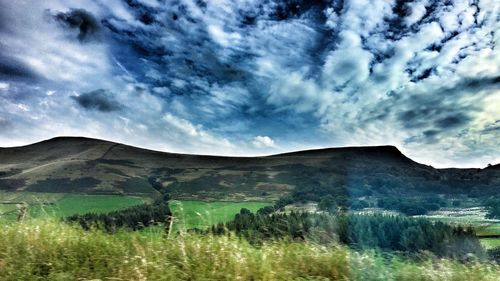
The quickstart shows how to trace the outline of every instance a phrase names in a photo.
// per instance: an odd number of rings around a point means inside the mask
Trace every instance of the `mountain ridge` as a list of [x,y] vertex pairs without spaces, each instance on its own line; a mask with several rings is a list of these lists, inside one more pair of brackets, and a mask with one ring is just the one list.
[[[19,149],[49,143],[59,142],[78,141],[94,142],[103,144],[106,143],[115,146],[123,146],[141,150],[172,155],[198,156],[209,157],[232,158],[242,158],[246,159],[268,157],[268,158],[290,156],[325,156],[323,155],[315,155],[321,153],[344,152],[346,151],[387,153],[403,157],[408,159],[415,163],[427,166],[432,166],[418,162],[410,158],[403,153],[394,145],[359,146],[332,147],[322,148],[317,148],[293,151],[285,152],[274,154],[254,156],[232,156],[209,154],[196,154],[172,152],[145,148],[108,140],[87,137],[77,136],[58,136],[52,138],[25,145],[8,147],[0,147],[0,150]],[[481,168],[474,167],[468,168],[459,168],[453,167],[435,168],[440,170],[449,169],[475,169],[498,168],[500,167],[500,163]]]
[[297,151],[265,156],[241,157],[173,153],[146,149],[109,141],[82,137],[57,137],[25,146],[0,148],[0,190],[17,191],[102,193],[135,194],[153,194],[167,188],[180,198],[235,198],[274,200],[297,188],[305,188],[311,186],[345,186],[349,192],[362,189],[373,189],[374,193],[386,192],[399,193],[406,188],[413,193],[434,188],[440,192],[456,188],[466,192],[470,189],[491,190],[500,182],[498,165],[480,169],[436,169],[431,166],[418,163],[407,157],[394,146],[371,146],[328,148]]

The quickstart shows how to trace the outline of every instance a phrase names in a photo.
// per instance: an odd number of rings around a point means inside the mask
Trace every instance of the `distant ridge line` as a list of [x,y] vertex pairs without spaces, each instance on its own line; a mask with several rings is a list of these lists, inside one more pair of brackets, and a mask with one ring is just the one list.
[[[195,154],[170,152],[145,148],[107,140],[80,136],[59,136],[26,145],[11,147],[0,147],[0,149],[15,149],[22,148],[55,142],[68,141],[66,142],[84,141],[100,143],[108,143],[112,146],[100,157],[103,158],[112,150],[116,147],[123,146],[158,153],[173,155],[199,157],[226,159],[234,158],[245,159],[273,158],[286,157],[312,157],[317,158],[322,156],[327,157],[329,153],[356,152],[362,155],[374,155],[398,157],[407,161],[417,164],[431,167],[430,165],[419,163],[403,154],[396,146],[390,145],[368,146],[356,146],[334,147],[310,149],[273,154],[269,155],[255,156],[229,156],[223,155]],[[470,169],[500,169],[500,163],[497,164],[482,168],[467,168]],[[459,168],[448,167],[450,168],[438,168],[438,170],[449,169],[461,169]]]

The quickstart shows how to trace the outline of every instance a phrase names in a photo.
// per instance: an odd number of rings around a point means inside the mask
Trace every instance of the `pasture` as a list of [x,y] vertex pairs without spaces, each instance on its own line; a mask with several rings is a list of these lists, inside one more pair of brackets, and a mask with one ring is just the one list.
[[[473,226],[475,229],[478,237],[480,237],[480,241],[485,249],[492,249],[500,247],[500,220],[490,219],[486,219],[487,210],[483,207],[473,207],[471,208],[444,208],[435,212],[431,212],[427,215],[421,216],[430,219],[437,220],[452,224],[457,224]],[[495,237],[481,238],[481,236],[494,236],[498,235],[499,237]]]
[[23,204],[28,207],[28,218],[51,217],[64,217],[76,214],[82,214],[91,212],[96,213],[106,213],[112,211],[117,210],[144,203],[151,199],[141,197],[114,195],[95,195],[73,194],[49,193],[13,192],[0,192],[0,219],[15,220],[18,214],[16,205]]
[[169,206],[175,218],[174,223],[174,228],[177,230],[185,230],[193,228],[203,229],[217,223],[230,221],[242,208],[246,208],[255,213],[259,209],[273,204],[269,202],[228,202],[216,201],[212,202],[198,201],[185,201],[173,200],[169,202]]

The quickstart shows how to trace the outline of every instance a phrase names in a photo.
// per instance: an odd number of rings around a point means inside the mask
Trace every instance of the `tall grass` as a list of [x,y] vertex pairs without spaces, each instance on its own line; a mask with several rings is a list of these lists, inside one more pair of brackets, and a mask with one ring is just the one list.
[[87,231],[53,220],[33,220],[25,223],[4,225],[0,229],[0,280],[166,280],[385,280],[455,280],[500,280],[500,265],[476,262],[463,263],[442,259],[429,259],[417,262],[394,257],[383,257],[375,251],[356,252],[342,246],[325,247],[305,242],[268,242],[257,248],[235,237],[187,234],[166,239],[161,237],[161,232],[149,235],[135,232],[122,232],[112,235],[97,231]]

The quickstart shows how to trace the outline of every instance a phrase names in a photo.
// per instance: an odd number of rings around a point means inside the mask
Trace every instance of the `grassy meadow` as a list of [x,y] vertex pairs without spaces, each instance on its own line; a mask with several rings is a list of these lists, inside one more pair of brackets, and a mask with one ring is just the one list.
[[28,217],[32,218],[51,217],[56,217],[60,218],[76,214],[83,214],[91,212],[96,213],[104,213],[125,208],[143,203],[151,200],[151,199],[143,197],[112,195],[93,195],[73,194],[51,193],[8,192],[0,192],[0,219],[4,219],[12,221],[16,219],[18,213],[16,205],[21,204],[28,206]]
[[359,280],[367,281],[376,280],[384,281],[395,280],[437,280],[441,281],[498,280],[500,273],[500,265],[491,263],[475,261],[464,263],[445,259],[423,258],[417,261],[389,255],[382,255],[374,251],[354,251],[342,246],[334,245],[327,247],[305,242],[282,241],[268,242],[259,247],[250,246],[245,240],[229,236],[202,236],[191,234],[177,236],[172,239],[145,237],[136,232],[125,232],[111,235],[98,231],[86,231],[64,224],[52,219],[36,219],[25,223],[8,225],[0,228],[0,280],[10,281],[19,280],[185,280]]
[[473,226],[478,236],[498,235],[498,238],[480,238],[480,242],[485,249],[494,249],[500,247],[500,221],[486,218],[487,210],[483,207],[472,207],[470,208],[448,208],[432,212],[424,216],[419,216],[424,218],[446,222],[446,223]]
[[481,238],[480,240],[483,247],[487,249],[491,249],[500,248],[500,223],[493,223],[483,227],[481,227],[477,228],[477,232],[478,236],[479,236],[495,235],[499,237],[493,238]]
[[242,208],[246,208],[255,213],[259,209],[273,204],[269,202],[253,202],[249,201],[243,202],[238,202],[216,201],[212,202],[189,200],[184,201],[174,200],[170,200],[169,206],[175,218],[174,223],[175,230],[185,230],[195,228],[203,229],[220,222],[226,222],[234,218],[235,214],[239,213]]
[[[170,200],[169,205],[174,217],[174,232],[167,238],[162,225],[151,226],[135,232],[122,230],[112,234],[96,229],[85,231],[78,226],[61,222],[60,217],[91,212],[104,213],[141,204],[151,199],[129,196],[2,192],[0,196],[0,213],[12,222],[17,215],[16,203],[26,203],[29,207],[29,219],[20,223],[8,223],[0,227],[0,280],[156,280],[297,280],[392,281],[437,280],[441,281],[500,280],[500,265],[494,262],[476,259],[461,261],[438,257],[426,252],[419,253],[419,258],[407,258],[403,255],[375,250],[357,250],[338,244],[317,244],[311,241],[284,239],[270,240],[256,246],[233,234],[217,236],[188,233],[182,230],[194,228],[205,228],[217,223],[230,221],[243,207],[253,212],[268,205],[272,202],[232,202],[224,201]],[[467,221],[477,221],[478,234],[496,234],[500,229],[499,224],[490,221],[485,223],[481,214],[472,215],[467,213]],[[481,239],[484,248],[491,249],[500,246],[499,239]],[[459,224],[466,220],[455,214],[442,220],[453,223],[453,216]]]

